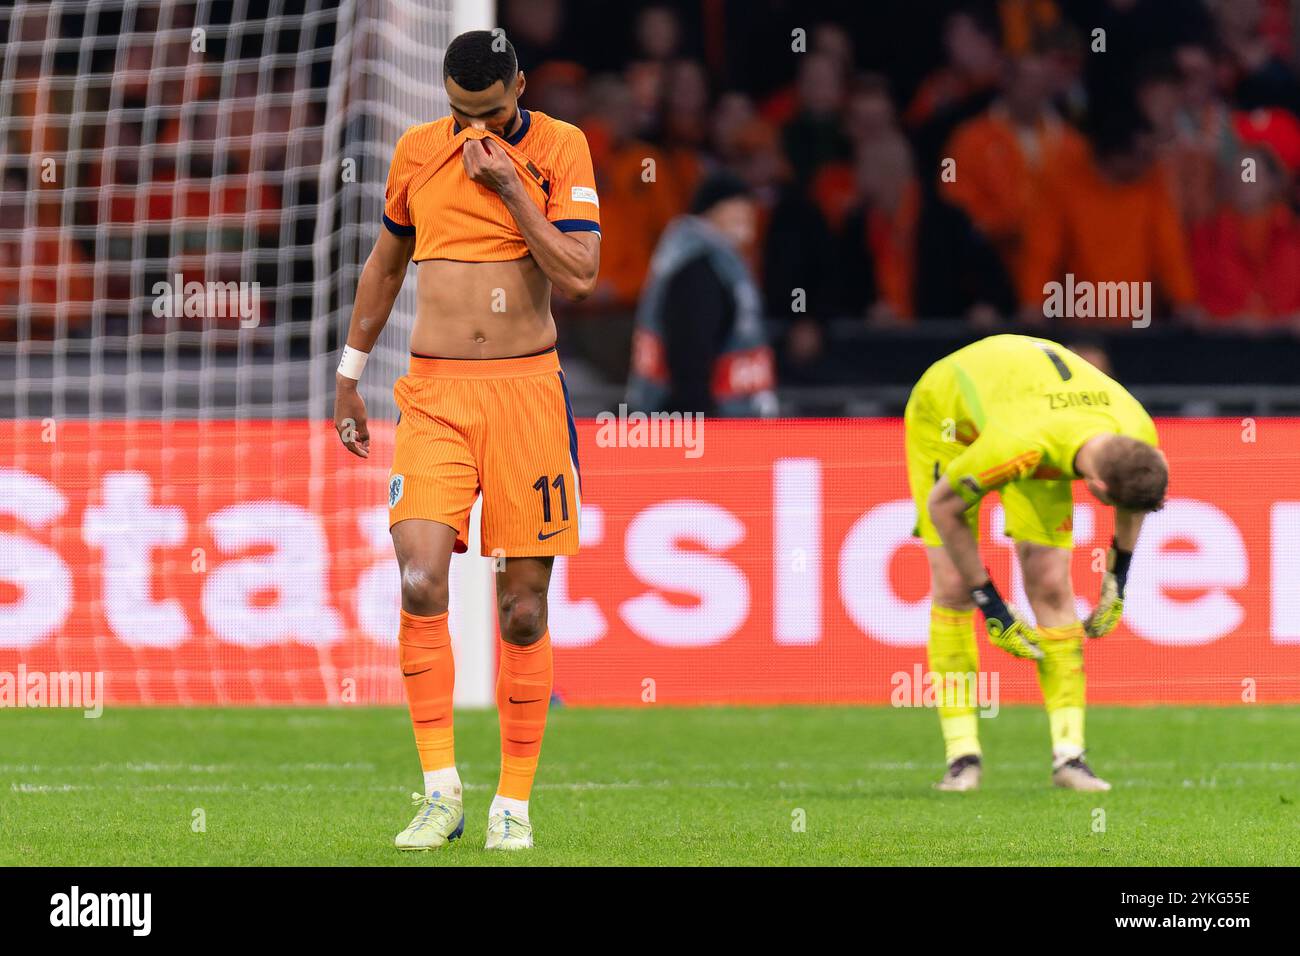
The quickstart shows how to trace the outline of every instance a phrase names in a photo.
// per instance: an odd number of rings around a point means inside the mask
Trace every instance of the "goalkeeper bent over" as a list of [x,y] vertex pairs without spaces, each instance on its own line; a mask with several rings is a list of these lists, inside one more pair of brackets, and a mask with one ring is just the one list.
[[[918,515],[916,531],[926,545],[931,578],[930,671],[942,675],[975,675],[979,667],[974,625],[975,610],[982,616],[990,642],[1012,656],[1034,661],[1049,720],[1055,785],[1078,790],[1109,790],[1084,761],[1085,678],[1083,668],[1083,637],[1100,637],[1113,630],[1120,620],[1129,565],[1144,515],[1162,506],[1168,477],[1166,460],[1156,447],[1155,426],[1140,404],[1117,383],[1057,343],[1025,336],[1000,334],[977,342],[933,364],[913,390],[905,414],[908,473]],[[1098,606],[1084,622],[1077,618],[1071,575],[1074,480],[1083,480],[1097,501],[1115,508],[1115,530]],[[970,790],[979,786],[982,769],[975,704],[953,693],[963,682],[946,679],[939,710],[948,767],[939,790]],[[1035,624],[1006,602],[984,567],[978,547],[980,501],[991,491],[999,492]]]

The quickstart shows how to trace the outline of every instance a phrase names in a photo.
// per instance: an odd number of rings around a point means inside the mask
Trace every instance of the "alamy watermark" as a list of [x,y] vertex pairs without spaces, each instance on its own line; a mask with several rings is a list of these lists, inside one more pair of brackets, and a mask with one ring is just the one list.
[[683,448],[685,458],[700,458],[704,450],[704,414],[700,412],[628,412],[627,403],[620,403],[617,414],[605,410],[596,415],[597,429],[596,442],[599,447],[662,448]]
[[925,671],[918,662],[911,671],[897,671],[891,677],[890,704],[895,707],[925,707],[929,708],[948,707],[977,709],[983,718],[995,718],[1000,710],[999,698],[1000,672],[947,672]]
[[1061,319],[1088,318],[1115,318],[1130,319],[1134,328],[1147,328],[1151,323],[1152,283],[1147,281],[1094,282],[1076,279],[1073,273],[1067,273],[1064,283],[1052,281],[1043,285],[1044,302],[1043,313],[1046,318]]
[[182,274],[176,273],[173,282],[162,280],[153,284],[152,291],[155,297],[152,306],[152,314],[157,318],[239,318],[241,328],[255,328],[260,322],[260,282],[203,282],[195,281],[185,282]]
[[81,927],[116,927],[129,928],[135,937],[148,936],[151,931],[152,894],[148,892],[83,892],[78,885],[72,885],[68,893],[56,893],[50,897],[51,910],[49,920],[51,926],[72,928]]
[[20,664],[16,673],[0,671],[0,708],[54,708],[83,709],[85,718],[94,719],[103,715],[103,693],[104,675],[102,671],[90,672],[65,671],[53,672],[28,671],[24,664]]

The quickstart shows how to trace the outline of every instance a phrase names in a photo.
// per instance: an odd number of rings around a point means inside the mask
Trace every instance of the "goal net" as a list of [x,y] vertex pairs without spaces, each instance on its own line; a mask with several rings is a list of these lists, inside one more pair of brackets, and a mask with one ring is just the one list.
[[[7,439],[0,454],[0,669],[100,674],[110,701],[152,703],[359,703],[400,701],[393,665],[399,583],[388,542],[384,487],[391,447],[393,379],[405,370],[405,344],[414,312],[414,289],[404,289],[365,376],[377,454],[365,463],[343,453],[331,425],[334,368],[362,263],[379,229],[387,162],[402,130],[445,113],[440,54],[457,31],[491,25],[491,3],[436,0],[17,1],[0,9],[0,412]],[[480,558],[461,564],[463,640],[488,648],[490,575]],[[486,703],[491,690],[471,663],[460,701]]]

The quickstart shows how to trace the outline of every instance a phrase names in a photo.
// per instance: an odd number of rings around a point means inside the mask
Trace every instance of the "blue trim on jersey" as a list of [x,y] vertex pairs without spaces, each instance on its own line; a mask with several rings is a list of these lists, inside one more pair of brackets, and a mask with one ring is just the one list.
[[550,222],[561,232],[591,231],[599,234],[601,230],[599,225],[596,221],[584,219],[563,219]]
[[519,112],[521,119],[520,126],[512,136],[504,138],[510,146],[517,146],[529,130],[531,122],[531,118],[530,111],[522,108]]
[[413,226],[407,226],[397,223],[385,214],[382,218],[383,223],[389,231],[398,236],[405,237],[411,237],[416,235],[416,228]]
[[577,473],[578,486],[578,494],[582,494],[581,488],[582,482],[580,464],[578,454],[578,444],[575,420],[568,389],[563,371],[559,371],[558,374],[564,396],[570,444],[570,452],[574,468]]

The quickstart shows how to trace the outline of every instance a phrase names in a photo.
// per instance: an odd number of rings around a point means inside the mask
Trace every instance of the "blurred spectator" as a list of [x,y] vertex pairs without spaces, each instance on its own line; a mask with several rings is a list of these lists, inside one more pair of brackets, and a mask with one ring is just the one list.
[[1068,22],[1061,22],[1043,32],[1037,51],[1045,60],[1049,74],[1050,96],[1054,106],[1063,118],[1077,125],[1081,123],[1086,115],[1088,104],[1088,92],[1084,81],[1085,45],[1077,28]]
[[589,306],[630,308],[636,301],[656,242],[669,221],[686,207],[686,200],[666,154],[635,135],[635,114],[630,89],[620,78],[604,75],[592,81],[589,99],[591,112],[583,125],[590,145],[600,198],[603,227],[599,283]]
[[797,109],[795,114],[782,128],[782,143],[796,180],[802,184],[808,183],[822,165],[850,156],[848,140],[841,127],[841,110],[844,98],[844,80],[840,62],[830,54],[809,52],[800,59],[797,86]]
[[740,134],[756,120],[757,112],[753,101],[744,93],[732,91],[721,95],[715,105],[711,122],[711,148],[719,160],[726,164],[734,164],[740,159]]
[[667,162],[667,171],[682,196],[692,196],[700,180],[703,151],[708,146],[710,98],[707,77],[701,64],[692,60],[680,60],[668,65],[665,72],[659,119],[653,140],[664,152]]
[[[1218,322],[1231,322],[1238,327],[1267,325],[1300,316],[1300,224],[1287,201],[1288,175],[1273,151],[1259,148],[1241,152],[1232,162],[1221,167],[1220,185],[1223,202],[1217,213],[1197,227],[1192,234],[1192,255],[1201,302],[1210,318]],[[1244,172],[1241,160],[1249,160],[1255,168],[1253,177]]]
[[913,289],[915,278],[916,235],[920,198],[908,143],[898,134],[861,148],[857,165],[858,206],[847,217],[843,234],[839,269],[843,285],[842,306],[848,311],[884,325],[913,319],[914,315]]
[[559,0],[504,0],[501,23],[515,51],[519,68],[527,73],[549,59],[568,59],[564,40],[565,4]]
[[638,14],[636,24],[636,39],[638,56],[647,61],[665,63],[680,55],[681,24],[675,11],[670,7],[662,5],[652,5],[646,7]]
[[1000,77],[1001,65],[997,24],[980,8],[972,6],[950,14],[943,24],[943,42],[947,61],[926,78],[912,98],[904,117],[909,126],[917,127],[929,121],[938,113],[949,109],[974,96],[995,89]]
[[681,24],[676,12],[667,6],[653,5],[641,10],[636,19],[635,32],[636,52],[624,71],[630,88],[638,117],[637,129],[650,130],[656,123],[663,98],[663,92],[668,83],[665,75],[670,64],[681,54]]
[[954,179],[941,181],[940,192],[949,201],[961,208],[997,251],[1009,275],[1019,272],[1024,230],[1037,183],[1044,170],[1066,163],[1086,148],[1081,136],[1061,120],[1051,108],[1049,63],[1040,55],[1028,54],[1008,65],[1000,98],[983,114],[959,126],[944,152],[953,162]]
[[[1195,288],[1185,238],[1162,171],[1153,161],[1152,137],[1135,117],[1110,117],[1095,130],[1091,149],[1045,172],[1028,221],[1023,264],[1018,283],[1024,321],[1042,323],[1045,284],[1064,281],[1068,272],[1078,281],[1098,283],[1151,281],[1157,298],[1186,318],[1195,308]],[[1129,326],[1112,318],[1077,318],[1076,322],[1105,323],[1118,331]]]
[[[1209,42],[1213,32],[1213,22],[1202,0],[1062,0],[1066,15],[1087,39],[1089,52],[1083,63],[1092,121],[1103,115],[1131,108],[1139,74],[1145,64],[1170,54],[1184,44]],[[1092,49],[1098,41],[1105,43],[1104,53]]]
[[1235,153],[1237,142],[1230,110],[1219,88],[1213,54],[1205,44],[1191,42],[1179,46],[1173,54],[1181,84],[1179,109],[1175,117],[1175,141],[1166,151],[1168,164],[1174,179],[1175,200],[1185,223],[1194,225],[1211,213],[1215,205],[1217,167]]
[[[896,115],[887,80],[878,74],[860,75],[854,82],[845,108],[844,121],[845,130],[856,156],[865,148],[894,138],[899,134]],[[810,193],[830,228],[838,233],[851,207],[859,198],[856,161],[844,160],[825,164],[819,169],[810,186]]]
[[692,201],[690,214],[674,219],[655,250],[652,273],[638,308],[627,399],[630,407],[640,411],[699,412],[717,415],[750,417],[776,414],[774,364],[764,327],[758,289],[742,254],[756,239],[756,207],[748,184],[725,171],[706,177]]
[[527,97],[531,106],[550,116],[575,124],[581,123],[586,105],[586,71],[581,65],[569,61],[553,60],[540,65],[527,75]]
[[1012,284],[995,248],[964,211],[939,192],[941,163],[949,157],[947,145],[964,122],[984,113],[995,99],[1004,69],[999,23],[982,5],[968,4],[948,14],[941,25],[944,61],[924,79],[904,113],[904,123],[911,132],[915,168],[923,172],[917,179],[922,196],[916,228],[913,310],[918,316],[952,318],[974,312],[985,316],[1015,310]]
[[[985,285],[978,277],[984,261],[997,255],[980,236],[973,236],[969,218],[937,195],[938,171],[945,156],[944,149],[958,125],[984,111],[997,95],[1003,69],[998,23],[985,7],[971,4],[948,14],[941,27],[946,62],[923,81],[904,114],[904,124],[909,131],[916,168],[928,172],[920,177],[923,204],[918,241],[923,256],[939,254],[946,266],[960,261],[962,274],[942,277],[940,284],[930,286],[922,308],[935,308],[950,316],[969,306],[969,279]],[[995,280],[995,285],[1008,285]]]
[[1239,107],[1246,109],[1274,106],[1282,107],[1295,112],[1300,111],[1300,86],[1294,73],[1286,63],[1264,31],[1265,9],[1261,0],[1215,0],[1213,8],[1223,46],[1228,54],[1231,66],[1234,95]]
[[758,225],[762,288],[769,315],[819,323],[832,317],[835,307],[833,248],[832,237],[815,205],[795,181],[774,129],[763,120],[755,120],[737,133],[738,158],[734,168],[752,189],[759,205]]
[[1190,127],[1185,118],[1186,82],[1173,56],[1160,55],[1139,67],[1135,83],[1135,97],[1138,111],[1152,133],[1152,141],[1158,162],[1165,174],[1175,206],[1183,223],[1188,224],[1199,221],[1211,212],[1214,206],[1216,158],[1208,143]]
[[[808,45],[805,53],[799,55],[799,64],[808,54],[819,55],[835,69],[842,83],[854,70],[854,56],[852,40],[847,30],[841,25],[829,22],[820,22],[813,26],[807,38]],[[801,107],[798,77],[795,83],[786,85],[765,99],[761,111],[762,118],[778,127],[782,127],[796,116]]]

